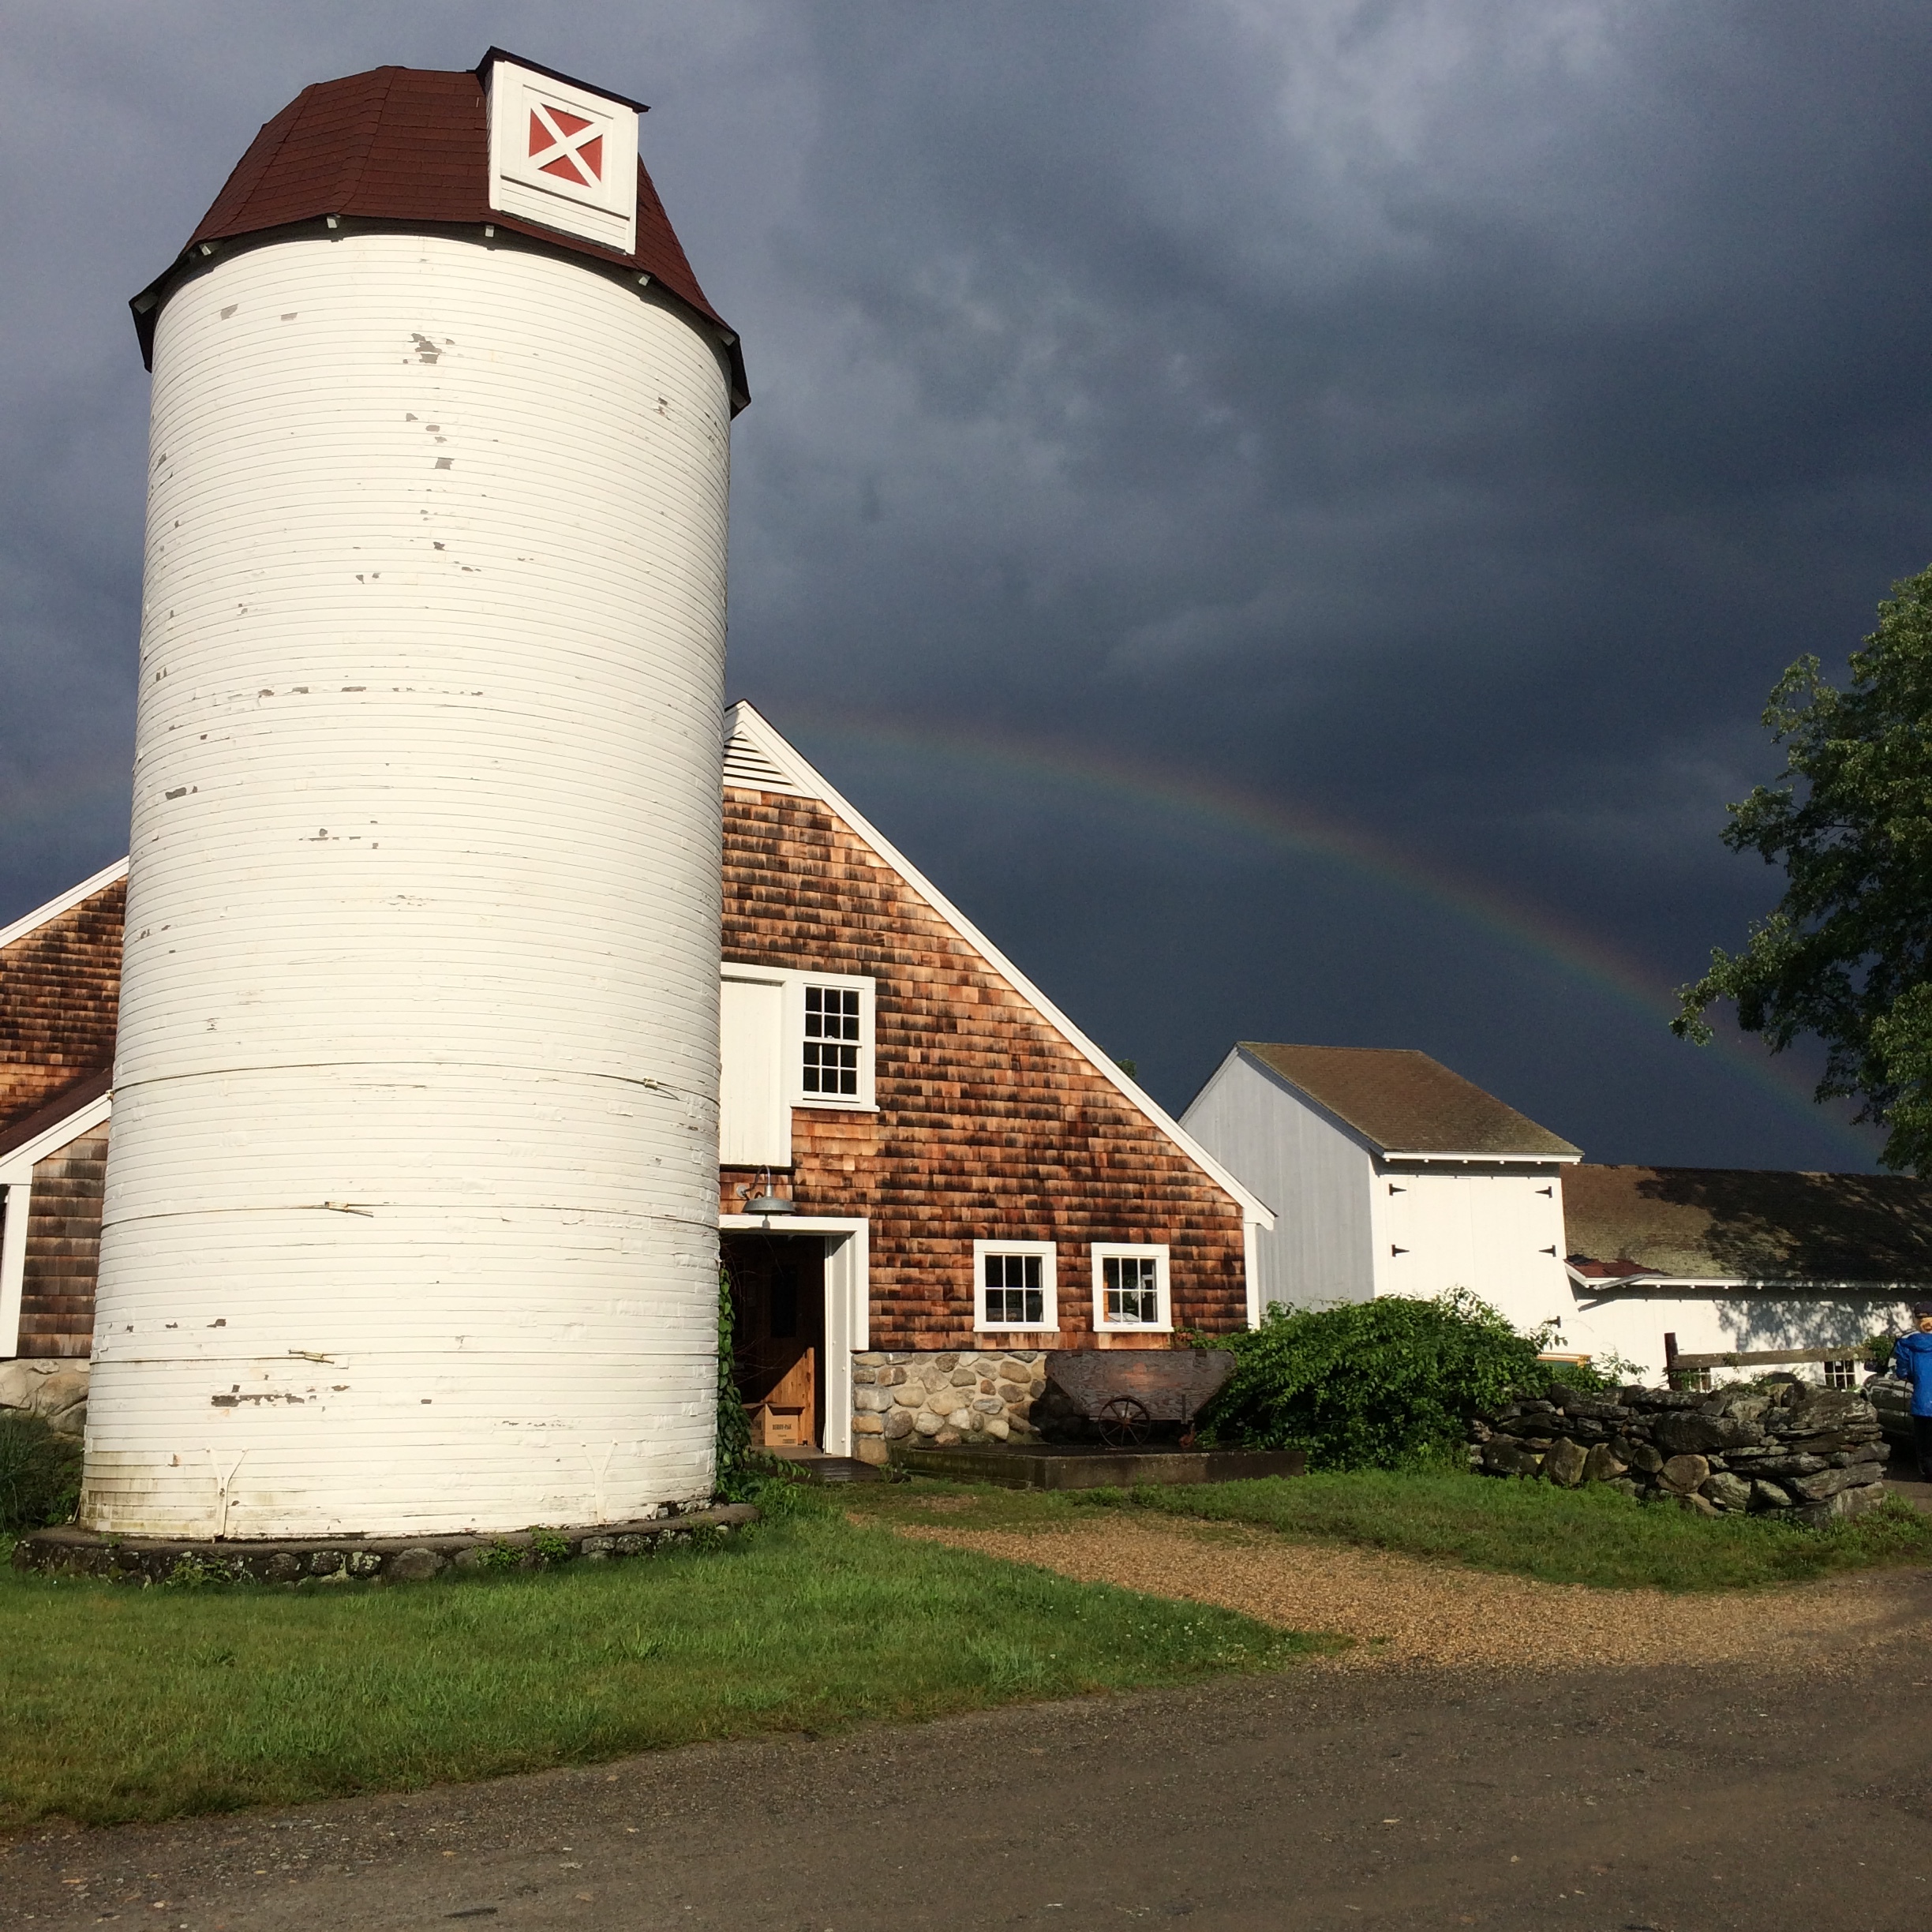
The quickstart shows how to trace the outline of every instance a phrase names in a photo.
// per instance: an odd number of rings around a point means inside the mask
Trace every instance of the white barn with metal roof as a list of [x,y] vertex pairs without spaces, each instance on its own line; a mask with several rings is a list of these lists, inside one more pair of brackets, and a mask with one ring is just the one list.
[[1184,1128],[1276,1211],[1276,1225],[1256,1237],[1256,1298],[1303,1308],[1397,1294],[1428,1297],[1457,1286],[1473,1290],[1525,1330],[1567,1316],[1575,1306],[1565,1258],[1562,1174],[1582,1151],[1420,1051],[1239,1042],[1181,1117]]

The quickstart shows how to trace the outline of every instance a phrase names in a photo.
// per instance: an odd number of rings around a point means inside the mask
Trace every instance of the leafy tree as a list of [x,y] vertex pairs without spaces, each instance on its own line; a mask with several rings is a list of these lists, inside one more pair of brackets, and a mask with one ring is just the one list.
[[1702,1044],[1712,1037],[1703,1016],[1718,1001],[1735,1002],[1739,1024],[1781,1052],[1802,1035],[1816,1035],[1829,1050],[1817,1099],[1857,1098],[1860,1118],[1889,1129],[1881,1159],[1888,1167],[1924,1173],[1932,1169],[1932,568],[1897,582],[1878,611],[1878,627],[1850,659],[1851,683],[1842,691],[1823,678],[1817,657],[1803,657],[1780,679],[1762,720],[1787,757],[1780,779],[1731,807],[1724,844],[1785,869],[1784,897],[1735,956],[1714,949],[1709,972],[1681,993],[1674,1032]]
[[1311,1310],[1271,1305],[1260,1327],[1231,1335],[1196,1338],[1197,1345],[1231,1350],[1238,1359],[1234,1375],[1203,1415],[1202,1432],[1208,1442],[1252,1449],[1301,1448],[1316,1470],[1417,1468],[1461,1453],[1470,1417],[1520,1395],[1544,1394],[1558,1379],[1571,1387],[1601,1387],[1604,1378],[1582,1365],[1538,1361],[1552,1331],[1521,1335],[1499,1312],[1465,1290],[1454,1290],[1430,1301],[1397,1296]]

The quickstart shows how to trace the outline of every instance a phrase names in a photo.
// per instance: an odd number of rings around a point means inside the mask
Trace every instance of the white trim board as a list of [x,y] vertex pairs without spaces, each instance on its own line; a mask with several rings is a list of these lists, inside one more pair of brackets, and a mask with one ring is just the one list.
[[129,861],[125,856],[0,930],[0,948],[6,947],[127,875]]
[[0,1159],[0,1185],[13,1185],[31,1182],[34,1166],[40,1160],[108,1118],[111,1110],[111,1093],[103,1093],[83,1103]]
[[1130,1103],[1241,1208],[1245,1217],[1272,1230],[1275,1212],[1219,1162],[1133,1081],[816,771],[747,701],[740,701],[727,710],[726,743],[743,735],[778,769],[798,795],[822,802],[974,950],[998,975]]
[[103,1094],[82,1105],[15,1150],[0,1163],[0,1190],[4,1190],[4,1216],[0,1218],[0,1360],[17,1356],[28,1220],[31,1214],[33,1169],[36,1163],[108,1119],[111,1109],[111,1094]]
[[[751,1231],[779,1235],[817,1235],[825,1241],[825,1421],[821,1447],[825,1454],[846,1456],[853,1455],[853,1355],[870,1350],[869,1219],[863,1217],[724,1215],[719,1217],[720,1232]],[[841,1365],[837,1375],[829,1372],[834,1361]]]

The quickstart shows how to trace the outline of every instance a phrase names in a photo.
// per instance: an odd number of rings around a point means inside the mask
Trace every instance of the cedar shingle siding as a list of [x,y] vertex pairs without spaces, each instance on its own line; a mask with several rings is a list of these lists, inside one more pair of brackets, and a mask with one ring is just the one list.
[[125,881],[117,881],[0,950],[0,1125],[32,1112],[90,1073],[112,1065],[118,1012]]
[[24,1357],[87,1357],[91,1351],[109,1128],[103,1123],[34,1165],[17,1351]]
[[[795,1110],[792,1189],[801,1214],[870,1217],[872,1347],[889,1350],[969,1346],[974,1317],[972,1241],[1001,1236],[1058,1242],[1060,1329],[1091,1331],[1090,1240],[1169,1243],[1174,1326],[1224,1332],[1245,1324],[1241,1208],[1007,985],[954,930],[820,803],[775,793],[726,790],[724,957],[742,963],[870,976],[876,979],[876,1115]],[[721,1205],[737,1212],[739,1172],[726,1172]],[[1166,1336],[1109,1335],[1114,1344],[1169,1346]]]

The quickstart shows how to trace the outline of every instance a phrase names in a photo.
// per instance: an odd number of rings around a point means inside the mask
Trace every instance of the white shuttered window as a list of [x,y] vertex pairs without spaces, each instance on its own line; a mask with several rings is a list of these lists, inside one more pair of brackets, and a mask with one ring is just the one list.
[[723,964],[721,1002],[720,1163],[724,1166],[774,1167],[791,1165],[791,1110],[796,1106],[871,1112],[874,1107],[874,983],[870,979],[728,962]]

